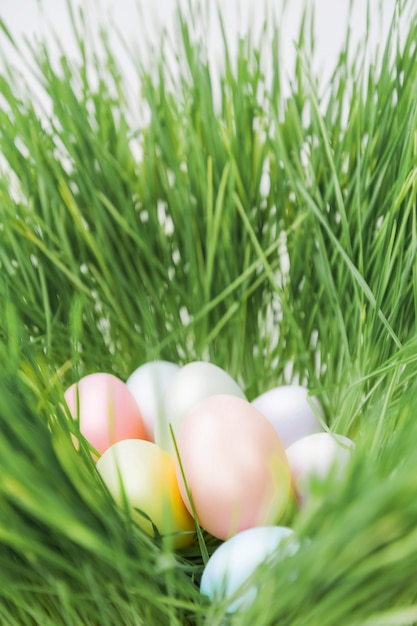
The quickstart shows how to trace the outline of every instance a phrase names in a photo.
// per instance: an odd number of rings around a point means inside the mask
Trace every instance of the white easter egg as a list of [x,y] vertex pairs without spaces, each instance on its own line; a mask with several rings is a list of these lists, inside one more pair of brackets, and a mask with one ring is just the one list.
[[157,360],[145,363],[137,368],[127,379],[126,384],[140,409],[150,441],[154,441],[155,434],[155,426],[161,417],[161,413],[162,399],[166,389],[174,375],[179,371],[180,366],[172,362],[161,360]]
[[175,454],[175,448],[170,429],[170,424],[177,439],[182,424],[188,412],[199,401],[211,396],[223,394],[236,396],[246,400],[246,396],[233,378],[221,368],[209,362],[195,361],[185,365],[173,376],[164,394],[162,408],[162,419],[157,422],[155,429],[155,442],[170,453]]
[[298,440],[286,449],[292,482],[300,503],[304,503],[308,497],[309,489],[309,482],[314,478],[325,480],[333,471],[336,478],[343,479],[344,473],[350,460],[355,443],[345,436],[323,432],[311,435]]
[[280,386],[270,389],[253,400],[252,403],[273,425],[283,444],[286,448],[299,439],[309,435],[323,431],[321,420],[323,419],[323,409],[316,398],[308,396],[308,388],[296,384]]
[[290,528],[277,526],[264,526],[247,529],[238,533],[223,543],[213,552],[204,569],[201,581],[200,589],[201,593],[207,596],[213,601],[231,600],[227,609],[229,613],[247,610],[255,600],[257,595],[257,589],[255,584],[243,590],[237,599],[231,599],[239,589],[251,576],[259,565],[266,562],[274,554],[276,558],[282,559],[295,553],[299,546],[297,541],[293,538],[294,533]]

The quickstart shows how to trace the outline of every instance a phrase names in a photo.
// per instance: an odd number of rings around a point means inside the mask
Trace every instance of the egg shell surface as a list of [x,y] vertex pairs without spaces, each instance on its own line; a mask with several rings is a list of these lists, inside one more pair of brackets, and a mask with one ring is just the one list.
[[[150,441],[132,439],[118,442],[109,448],[101,457],[97,463],[97,469],[107,487],[117,504],[122,507],[127,499],[133,518],[149,535],[154,536],[153,523],[166,541],[171,542],[174,549],[190,545],[195,535],[195,523],[185,507],[178,488],[174,458]],[[145,518],[139,511],[143,512],[152,522]]]
[[162,399],[168,385],[173,377],[179,370],[180,366],[172,362],[161,360],[157,360],[145,363],[133,371],[126,381],[126,385],[134,397],[141,412],[147,431],[150,440],[155,442],[155,424],[161,419],[162,411]]
[[111,374],[98,372],[85,376],[66,390],[64,396],[69,409],[74,419],[79,418],[80,431],[90,444],[101,454],[113,444],[121,440],[131,438],[147,438],[147,433],[141,413],[133,396],[123,381]]
[[299,439],[312,434],[324,431],[318,415],[323,419],[323,409],[316,398],[309,398],[307,388],[302,385],[282,385],[269,390],[254,399],[252,403],[271,423],[280,437],[283,444],[286,448]]
[[351,439],[341,435],[322,432],[305,437],[290,445],[286,450],[293,485],[300,502],[304,502],[308,496],[309,488],[309,481],[314,477],[323,480],[333,471],[336,478],[342,478],[349,462],[355,445]]
[[[290,528],[279,526],[266,526],[247,529],[238,533],[219,546],[210,557],[204,569],[199,590],[213,601],[221,601],[227,599],[231,599],[228,612],[247,610],[256,598],[257,589],[255,584],[243,590],[241,595],[232,599],[241,585],[248,581],[258,567],[274,554],[278,559],[294,553],[298,548],[298,542],[288,541],[294,534]],[[281,544],[282,550],[278,550]]]
[[170,453],[175,455],[175,448],[170,429],[170,423],[176,439],[177,438],[182,424],[187,414],[193,406],[201,400],[214,395],[223,394],[232,395],[246,400],[246,396],[232,377],[220,367],[209,362],[195,361],[183,366],[172,379],[165,392],[163,402],[163,416],[156,426],[155,433],[155,442]]
[[217,395],[206,398],[195,405],[187,415],[179,433],[178,446],[182,469],[177,459],[177,475],[181,493],[187,508],[192,511],[182,473],[184,474],[200,525],[214,536],[224,540],[244,529],[276,523],[282,515],[289,500],[290,488],[289,468],[284,448],[275,430],[265,417],[246,400],[235,396]]

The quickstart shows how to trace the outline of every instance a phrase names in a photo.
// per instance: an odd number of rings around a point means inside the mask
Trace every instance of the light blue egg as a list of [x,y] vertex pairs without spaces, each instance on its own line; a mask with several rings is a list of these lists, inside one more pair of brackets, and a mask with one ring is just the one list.
[[[248,580],[258,566],[267,560],[283,541],[289,538],[294,533],[290,528],[278,526],[265,526],[252,528],[239,532],[219,546],[211,556],[206,565],[202,576],[200,590],[203,594],[208,596],[213,601],[220,601],[231,597],[244,582]],[[230,604],[227,611],[245,610],[251,605],[257,594],[256,586],[253,586],[243,592],[241,596]],[[282,556],[294,553],[299,545],[295,542],[288,545],[286,541]]]

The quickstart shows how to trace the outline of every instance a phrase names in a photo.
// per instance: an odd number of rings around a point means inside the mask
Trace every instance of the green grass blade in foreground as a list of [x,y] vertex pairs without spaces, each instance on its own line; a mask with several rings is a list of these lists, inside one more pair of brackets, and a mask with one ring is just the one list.
[[[2,361],[8,356],[6,370],[0,382],[0,417],[3,436],[0,444],[2,480],[0,486],[1,512],[0,517],[1,561],[9,565],[1,568],[8,578],[2,586],[1,598],[10,606],[10,611],[30,615],[33,608],[43,624],[42,613],[53,615],[58,624],[69,607],[75,623],[94,623],[98,616],[103,623],[115,624],[115,605],[123,624],[133,623],[137,620],[165,623],[183,623],[181,615],[192,607],[193,588],[184,576],[182,566],[174,560],[168,564],[151,540],[123,520],[100,485],[93,463],[83,445],[77,453],[71,438],[67,423],[56,404],[57,397],[40,413],[33,395],[23,382],[17,365],[1,346]],[[177,598],[164,601],[163,589],[172,576],[172,567],[175,571]],[[185,595],[178,594],[179,578],[183,578],[187,590]],[[149,572],[155,572],[155,578],[149,576]]]

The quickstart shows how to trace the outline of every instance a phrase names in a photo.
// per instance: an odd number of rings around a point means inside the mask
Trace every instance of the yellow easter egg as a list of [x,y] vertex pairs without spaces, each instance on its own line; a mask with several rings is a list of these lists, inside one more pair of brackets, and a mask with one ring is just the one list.
[[128,505],[131,510],[132,518],[151,536],[159,535],[175,549],[190,545],[194,538],[195,526],[193,518],[187,510],[181,497],[177,481],[174,457],[152,442],[136,439],[127,439],[116,443],[106,450],[97,463],[97,470],[117,504],[122,507]]

